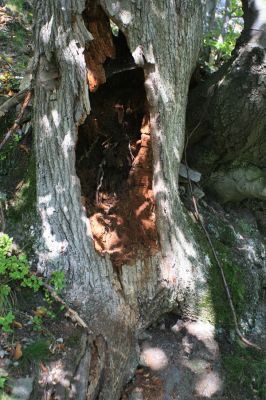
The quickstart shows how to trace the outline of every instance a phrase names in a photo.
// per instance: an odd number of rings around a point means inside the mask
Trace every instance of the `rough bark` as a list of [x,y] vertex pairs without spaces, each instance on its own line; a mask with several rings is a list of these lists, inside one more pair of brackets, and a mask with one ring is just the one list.
[[[89,326],[87,349],[82,360],[83,384],[76,388],[76,399],[118,399],[122,387],[131,376],[137,364],[136,338],[139,332],[163,313],[177,307],[184,313],[191,314],[196,313],[196,304],[205,286],[204,265],[198,253],[178,196],[178,171],[183,149],[186,105],[189,80],[196,61],[199,47],[201,26],[201,7],[197,1],[132,1],[124,0],[117,2],[102,0],[100,4],[105,13],[116,23],[125,35],[136,64],[144,69],[146,90],[150,113],[153,156],[153,189],[156,205],[156,216],[160,247],[160,251],[148,258],[140,258],[130,265],[124,265],[118,270],[114,269],[109,256],[100,256],[95,250],[89,222],[81,203],[81,190],[75,167],[75,148],[79,126],[90,112],[90,105],[84,49],[93,39],[92,34],[86,29],[82,14],[86,8],[89,13],[92,6],[83,0],[68,1],[36,1],[35,19],[35,51],[34,66],[35,92],[34,119],[37,168],[37,201],[42,230],[39,257],[39,269],[48,275],[54,270],[64,270],[67,279],[66,298],[81,314]],[[72,398],[70,388],[65,397]]]
[[206,184],[222,201],[235,200],[240,200],[251,197],[266,199],[265,186],[266,176],[263,170],[266,161],[265,156],[266,145],[265,134],[266,118],[265,114],[266,98],[265,52],[266,24],[265,2],[258,0],[256,1],[243,1],[244,21],[244,28],[230,62],[191,92],[187,115],[188,129],[188,136],[195,126],[199,125],[190,139],[189,154],[189,162],[205,174]]

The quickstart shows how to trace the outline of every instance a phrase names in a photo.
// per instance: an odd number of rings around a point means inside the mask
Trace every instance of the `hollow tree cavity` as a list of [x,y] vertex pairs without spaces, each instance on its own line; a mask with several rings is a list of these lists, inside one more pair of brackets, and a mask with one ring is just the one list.
[[[79,128],[78,140],[76,150],[76,169],[81,183],[82,199],[91,227],[96,250],[102,254],[109,254],[115,266],[120,266],[124,263],[128,263],[138,258],[147,257],[158,250],[158,243],[155,218],[155,204],[152,187],[153,174],[150,120],[148,104],[144,84],[144,70],[136,65],[127,45],[124,35],[120,31],[117,36],[109,37],[109,45],[113,52],[112,59],[108,57],[105,62],[90,70],[90,61],[88,61],[91,109],[90,114]],[[91,60],[90,49],[85,53],[87,60]],[[98,87],[100,78],[105,82]],[[110,30],[110,25],[105,27]]]

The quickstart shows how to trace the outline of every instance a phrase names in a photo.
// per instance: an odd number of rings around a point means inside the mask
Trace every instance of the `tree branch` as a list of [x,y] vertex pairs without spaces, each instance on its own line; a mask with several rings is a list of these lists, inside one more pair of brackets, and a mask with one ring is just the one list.
[[[20,122],[21,121],[26,108],[28,105],[30,101],[32,93],[31,91],[25,90],[27,91],[23,91],[24,102],[23,102],[21,110],[18,116],[10,130],[7,132],[3,140],[0,144],[0,151],[6,143],[11,137],[14,132],[19,128]],[[8,102],[14,99],[13,97],[12,99],[11,99],[4,103],[4,105]],[[17,103],[13,103],[12,106],[9,106],[9,109],[14,105]],[[0,118],[1,116],[1,107],[0,109]],[[26,92],[26,96],[25,94]]]
[[0,106],[0,118],[4,117],[7,112],[13,107],[21,103],[23,100],[25,96],[25,95],[28,91],[28,89],[25,89],[16,94],[6,101]]

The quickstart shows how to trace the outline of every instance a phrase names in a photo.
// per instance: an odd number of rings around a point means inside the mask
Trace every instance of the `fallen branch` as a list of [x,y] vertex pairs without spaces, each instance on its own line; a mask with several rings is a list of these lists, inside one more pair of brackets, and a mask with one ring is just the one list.
[[21,103],[25,97],[25,93],[26,95],[28,91],[28,89],[25,89],[16,94],[6,101],[0,106],[0,118],[1,118],[13,107]]
[[[15,131],[19,128],[20,124],[20,122],[27,107],[30,101],[32,93],[28,90],[23,92],[24,98],[23,104],[22,105],[21,110],[18,116],[10,130],[7,132],[3,140],[0,144],[0,151],[3,147],[11,137]],[[1,107],[0,109],[0,117],[1,115]],[[9,100],[11,101],[13,98]],[[3,104],[5,105],[7,102]],[[25,94],[26,92],[26,96]]]

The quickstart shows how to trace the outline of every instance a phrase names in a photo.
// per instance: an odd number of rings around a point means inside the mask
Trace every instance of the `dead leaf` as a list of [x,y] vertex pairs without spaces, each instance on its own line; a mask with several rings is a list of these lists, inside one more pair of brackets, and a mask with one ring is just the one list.
[[29,154],[30,150],[29,147],[24,144],[20,144],[20,149],[26,152],[26,154]]
[[43,317],[47,312],[47,311],[45,307],[37,307],[36,311],[34,311],[34,315],[39,317]]
[[17,321],[13,321],[13,327],[18,329],[22,329],[22,327],[23,327],[21,323]]
[[13,358],[16,360],[19,360],[22,356],[23,355],[22,351],[22,347],[20,343],[18,342],[16,343],[16,347],[15,349]]
[[43,373],[48,373],[49,370],[48,369],[45,365],[44,363],[40,362],[39,367],[40,365],[40,369],[41,369]]

